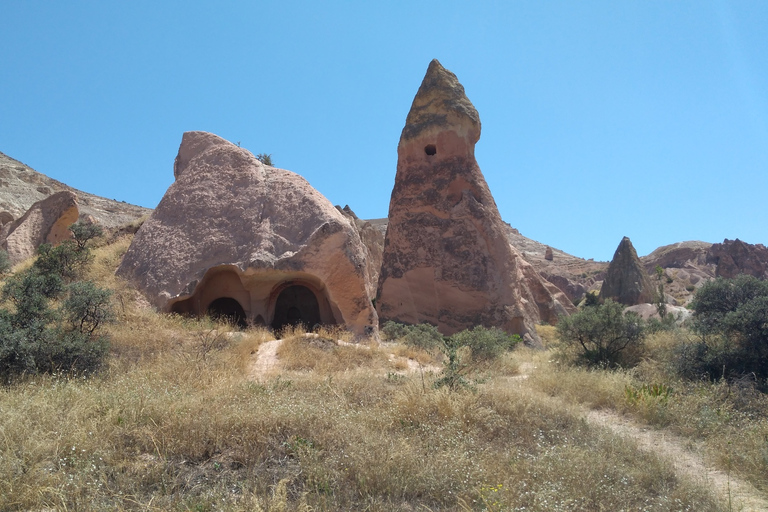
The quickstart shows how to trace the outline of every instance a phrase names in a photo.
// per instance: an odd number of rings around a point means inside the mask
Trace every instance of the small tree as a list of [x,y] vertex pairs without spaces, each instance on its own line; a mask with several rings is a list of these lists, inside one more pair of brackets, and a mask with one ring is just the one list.
[[697,370],[711,378],[728,377],[736,377],[751,374],[763,380],[768,377],[768,281],[763,281],[749,275],[740,275],[733,279],[719,278],[704,284],[697,292],[691,305],[694,310],[694,330],[702,337],[695,346],[689,348],[686,361],[691,365],[682,372],[689,375]]
[[68,227],[73,234],[74,239],[78,249],[83,250],[89,241],[103,235],[103,230],[99,225],[92,223],[80,222],[80,221]]
[[628,349],[639,348],[644,338],[644,327],[642,319],[636,314],[631,312],[624,313],[624,306],[607,298],[603,304],[585,307],[582,311],[570,316],[561,318],[557,326],[557,330],[561,341],[570,346],[577,345],[581,350],[581,357],[588,365],[601,365],[614,366],[628,363],[621,353]]
[[[108,349],[108,337],[99,333],[100,326],[113,319],[109,290],[100,289],[90,281],[75,281],[89,260],[88,240],[93,238],[94,230],[85,230],[75,234],[77,241],[67,240],[55,248],[45,244],[38,249],[38,258],[30,268],[7,279],[1,294],[10,305],[8,309],[0,308],[0,377],[7,386],[17,375],[45,372],[87,373],[97,370]],[[73,232],[79,229],[73,226]]]
[[263,164],[269,166],[273,166],[272,158],[271,154],[260,153],[256,155],[257,160],[258,160]]

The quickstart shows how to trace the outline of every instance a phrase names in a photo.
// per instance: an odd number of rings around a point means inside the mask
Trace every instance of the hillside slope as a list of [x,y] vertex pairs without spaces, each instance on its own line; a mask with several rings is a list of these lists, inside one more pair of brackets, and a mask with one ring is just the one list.
[[105,227],[116,227],[124,225],[150,213],[150,209],[101,197],[78,190],[49,177],[10,157],[0,152],[0,212],[7,211],[16,219],[20,217],[29,209],[31,205],[57,192],[68,190],[74,192],[78,198],[80,215],[90,215]]

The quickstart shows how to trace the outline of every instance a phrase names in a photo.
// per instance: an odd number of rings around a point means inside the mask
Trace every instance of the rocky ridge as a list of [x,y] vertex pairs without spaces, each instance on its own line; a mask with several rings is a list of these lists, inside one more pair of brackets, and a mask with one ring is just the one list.
[[4,224],[10,220],[6,212],[14,219],[18,219],[26,213],[32,205],[58,192],[69,191],[76,195],[80,214],[83,217],[90,216],[104,227],[113,228],[131,223],[150,214],[152,210],[147,208],[105,198],[75,189],[47,176],[0,152],[0,220]]

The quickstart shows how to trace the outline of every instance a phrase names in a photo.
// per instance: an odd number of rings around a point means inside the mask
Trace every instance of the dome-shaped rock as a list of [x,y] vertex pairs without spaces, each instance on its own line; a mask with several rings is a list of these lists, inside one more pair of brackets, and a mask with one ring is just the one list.
[[360,335],[376,333],[378,321],[371,299],[375,293],[374,284],[367,281],[365,250],[354,225],[304,179],[292,172],[263,165],[249,152],[213,134],[202,132],[186,132],[183,137],[174,168],[175,181],[169,188],[157,208],[137,233],[117,273],[131,280],[162,310],[196,314],[210,313],[224,314],[242,322],[267,325],[277,328],[300,322],[309,327],[319,324],[343,324]]

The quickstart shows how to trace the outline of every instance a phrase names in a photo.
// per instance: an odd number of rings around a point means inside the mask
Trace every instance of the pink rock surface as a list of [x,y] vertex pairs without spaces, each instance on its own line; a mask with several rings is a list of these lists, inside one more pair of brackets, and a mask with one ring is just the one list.
[[249,152],[213,134],[202,132],[186,132],[183,138],[174,167],[175,180],[151,216],[137,233],[118,270],[118,274],[134,282],[159,309],[182,313],[201,314],[211,310],[226,313],[236,312],[250,322],[278,327],[299,320],[309,328],[316,323],[345,325],[358,334],[376,334],[378,322],[371,300],[376,286],[367,277],[366,254],[356,227],[303,178],[292,172],[263,165]]
[[555,286],[543,280],[534,269],[507,241],[505,225],[474,156],[475,143],[479,140],[481,127],[479,116],[455,75],[433,60],[414,100],[399,142],[397,173],[391,198],[387,231],[377,295],[380,319],[413,324],[427,322],[437,326],[445,335],[477,325],[494,326],[523,336],[530,345],[540,343],[534,325],[543,320],[549,322],[573,310],[572,304]]
[[78,220],[79,212],[76,194],[68,191],[62,191],[35,203],[29,209],[20,219],[4,224],[0,233],[0,244],[8,253],[11,262],[16,263],[33,256],[36,252],[37,247],[44,243],[56,245],[66,239],[70,239],[72,235],[68,228]]

